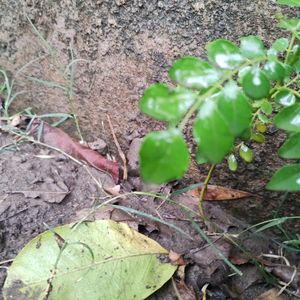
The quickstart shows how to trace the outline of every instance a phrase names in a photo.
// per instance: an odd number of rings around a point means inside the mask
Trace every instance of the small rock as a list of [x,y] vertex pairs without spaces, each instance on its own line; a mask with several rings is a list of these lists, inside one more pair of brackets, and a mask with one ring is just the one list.
[[127,154],[128,164],[128,170],[130,175],[133,176],[138,176],[139,174],[139,151],[142,141],[142,139],[140,138],[135,138],[131,143]]
[[99,139],[96,140],[90,143],[88,143],[88,146],[93,150],[95,150],[102,154],[106,154],[107,150],[107,144],[103,140],[99,138]]

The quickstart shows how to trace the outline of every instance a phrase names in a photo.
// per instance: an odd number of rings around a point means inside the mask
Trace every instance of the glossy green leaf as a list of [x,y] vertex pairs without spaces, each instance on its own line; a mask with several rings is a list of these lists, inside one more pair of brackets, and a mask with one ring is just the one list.
[[282,52],[286,50],[288,48],[289,44],[289,40],[286,38],[281,38],[277,39],[272,45],[271,48],[272,48],[278,52]]
[[145,181],[159,184],[181,178],[187,170],[189,165],[189,154],[187,146],[182,135],[178,129],[170,129],[164,131],[152,132],[145,137],[140,149],[140,168],[142,177]]
[[300,103],[299,103],[294,104],[294,105],[286,107],[283,109],[275,116],[274,121],[275,124],[278,128],[293,132],[297,132],[300,131]]
[[279,22],[278,26],[281,28],[283,28],[291,32],[295,32],[295,33],[299,30],[300,26],[300,19],[298,18],[290,18],[290,19],[285,17],[285,16],[279,14],[277,16],[279,20]]
[[300,7],[300,0],[277,0],[277,2],[278,4],[291,6]]
[[230,156],[229,154],[227,161],[229,169],[234,172],[235,171],[237,170],[238,164],[236,159],[234,155],[235,154],[231,154]]
[[251,130],[252,129],[248,128],[240,135],[241,140],[246,141],[248,141],[251,137]]
[[203,88],[207,88],[218,81],[222,74],[219,70],[217,70],[209,63],[199,58],[193,57],[184,57],[177,60],[173,65],[169,72],[170,78],[174,81],[186,87],[191,88],[199,89]]
[[270,121],[267,116],[261,113],[258,114],[258,118],[262,123],[266,124],[270,123]]
[[242,81],[242,85],[246,95],[253,99],[261,99],[268,96],[269,95],[270,87],[270,83],[264,72],[257,68],[252,68],[252,70],[245,75]]
[[[292,53],[291,51],[290,53],[287,64],[291,66],[293,66],[299,58],[300,56],[300,48],[299,44],[295,44],[292,49]],[[300,27],[299,30],[300,32]],[[300,22],[300,19],[299,20]]]
[[281,90],[283,91],[278,92],[275,97],[275,101],[280,104],[284,106],[290,106],[296,103],[296,99],[295,95],[290,92],[291,91],[285,90]]
[[[117,299],[121,300],[136,299],[145,299],[162,286],[172,276],[176,269],[173,265],[162,260],[162,258],[168,260],[168,251],[162,247],[156,242],[128,227],[128,225],[110,220],[81,223],[74,231],[69,224],[57,227],[51,231],[47,231],[39,235],[29,242],[17,256],[9,269],[4,288],[4,299],[34,299],[38,300],[47,299],[63,300],[68,299],[83,299],[87,300],[102,299]],[[60,244],[56,241],[58,236],[62,238]],[[55,270],[54,268],[57,258],[58,262]],[[67,246],[63,245],[65,239]]]
[[146,89],[144,94],[139,103],[140,109],[144,113],[153,117],[158,120],[167,121],[173,123],[179,121],[196,99],[197,95],[192,91],[182,88],[178,88],[171,91],[165,84],[155,84]]
[[242,37],[241,40],[240,48],[241,50],[241,54],[245,57],[250,59],[264,56],[265,52],[263,43],[259,37],[251,35],[252,36]]
[[248,66],[241,68],[238,73],[239,81],[240,82],[242,82],[243,79],[246,74],[252,70],[252,67]]
[[271,48],[267,50],[267,53],[266,53],[269,60],[276,60],[278,59],[277,55],[278,57],[278,51],[277,51],[273,48]]
[[201,150],[200,152],[198,148],[197,150],[196,155],[196,161],[198,165],[203,164],[208,162],[206,158],[202,156]]
[[230,130],[226,121],[218,109],[217,103],[213,97],[206,100],[200,108],[195,122],[193,128],[193,134],[198,145],[198,150],[202,157],[206,158],[209,163],[217,163],[221,162],[231,149],[233,145],[234,138],[230,131]]
[[273,110],[272,105],[268,100],[264,100],[261,105],[261,107],[260,107],[262,112],[267,115],[270,115],[271,114]]
[[300,58],[297,60],[296,61],[293,65],[294,70],[298,73],[300,72]]
[[263,134],[259,133],[252,133],[251,138],[253,140],[260,143],[265,143],[265,136]]
[[239,150],[239,154],[241,158],[245,161],[249,163],[250,162],[253,160],[253,151],[248,147],[244,144],[242,144]]
[[246,129],[250,127],[251,120],[252,116],[252,110],[247,98],[240,87],[233,81],[226,84],[223,89],[218,95],[218,106],[219,110],[227,122],[230,130],[233,136],[236,137],[240,136]]
[[274,81],[276,80],[280,80],[284,78],[286,74],[285,69],[279,62],[270,60],[266,63],[263,68],[266,75],[269,79]]
[[240,65],[243,61],[244,59],[240,52],[239,48],[236,45],[229,41],[224,39],[218,39],[209,43],[206,47],[209,60],[214,63],[218,66],[223,69],[233,69]]
[[294,192],[300,191],[300,164],[291,164],[283,167],[276,172],[271,179],[271,180],[267,185],[267,189],[279,191],[283,191]]
[[288,159],[299,159],[300,157],[300,132],[299,132],[295,134],[294,134],[288,138],[286,142],[282,145],[278,152],[281,157]]

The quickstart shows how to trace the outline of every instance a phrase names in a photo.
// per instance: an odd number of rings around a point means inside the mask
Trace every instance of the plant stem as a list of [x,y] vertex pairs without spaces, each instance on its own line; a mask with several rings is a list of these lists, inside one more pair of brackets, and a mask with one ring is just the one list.
[[288,48],[287,50],[287,54],[284,61],[285,65],[287,63],[290,55],[290,53],[292,50],[295,40],[295,34],[293,34]]
[[207,189],[207,187],[211,178],[213,173],[216,166],[216,164],[212,164],[207,175],[201,190],[198,203],[199,211],[199,212],[202,217],[204,216],[203,203],[204,199]]

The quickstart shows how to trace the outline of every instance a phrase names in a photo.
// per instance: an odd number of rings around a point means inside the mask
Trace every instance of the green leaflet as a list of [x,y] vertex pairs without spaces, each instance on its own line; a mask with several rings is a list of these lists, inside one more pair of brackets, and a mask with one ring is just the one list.
[[275,116],[274,121],[275,124],[278,128],[293,132],[297,132],[300,131],[300,103],[296,103],[296,104],[286,107],[283,109]]
[[245,92],[247,96],[251,97],[250,98],[258,100],[268,96],[271,86],[269,81],[265,73],[258,68],[253,68],[243,77],[242,81],[242,85]]
[[230,130],[226,121],[218,109],[217,104],[212,97],[206,100],[203,104],[199,110],[198,114],[193,126],[193,134],[198,145],[198,151],[208,162],[213,163],[218,163],[222,161],[225,156],[231,149],[233,145],[234,138]]
[[219,67],[223,69],[233,69],[240,65],[244,60],[243,56],[241,54],[240,50],[236,45],[229,41],[224,39],[218,39],[211,42],[206,46],[208,59]]
[[291,164],[283,167],[276,172],[271,179],[267,186],[267,189],[279,191],[284,191],[293,192],[300,191],[300,164]]
[[279,150],[279,155],[284,158],[289,159],[299,159],[300,157],[300,132],[297,133],[292,135],[287,139],[287,140],[281,147]]
[[149,134],[145,137],[140,149],[140,167],[142,178],[146,181],[158,184],[181,178],[187,170],[189,165],[189,154],[187,146],[180,131],[174,128],[168,130],[153,132]]
[[170,78],[174,81],[186,87],[191,88],[199,89],[203,88],[207,88],[218,81],[222,74],[219,70],[215,69],[210,63],[199,58],[193,57],[184,57],[177,60],[173,65],[169,72]]
[[265,52],[264,46],[263,43],[260,38],[256,36],[250,35],[251,36],[242,37],[241,39],[241,43],[240,47],[241,53],[245,58],[247,58],[251,59],[264,56]]
[[196,100],[197,96],[193,91],[182,88],[171,90],[164,84],[154,84],[145,91],[143,96],[140,101],[139,105],[141,111],[153,117],[158,120],[170,122],[172,124],[177,123],[187,111],[194,102]]

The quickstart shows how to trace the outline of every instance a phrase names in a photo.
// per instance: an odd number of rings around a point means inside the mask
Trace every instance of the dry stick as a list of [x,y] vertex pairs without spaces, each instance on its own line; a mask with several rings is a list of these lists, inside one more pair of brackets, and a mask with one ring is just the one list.
[[127,163],[125,155],[121,148],[114,132],[110,117],[107,113],[106,115],[109,125],[114,141],[115,144],[117,148],[118,152],[119,155],[123,162],[123,180],[127,180],[128,174],[127,167]]
[[212,176],[214,170],[216,166],[216,164],[212,164],[209,170],[208,175],[207,175],[203,185],[200,193],[198,205],[199,209],[199,212],[202,217],[204,216],[203,205],[204,198],[207,190],[207,187]]

